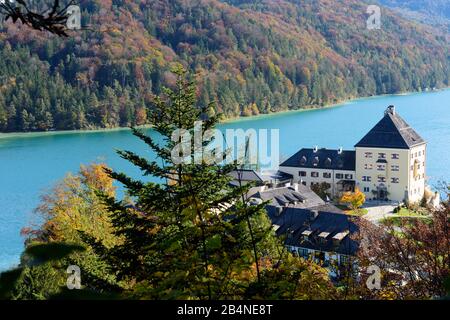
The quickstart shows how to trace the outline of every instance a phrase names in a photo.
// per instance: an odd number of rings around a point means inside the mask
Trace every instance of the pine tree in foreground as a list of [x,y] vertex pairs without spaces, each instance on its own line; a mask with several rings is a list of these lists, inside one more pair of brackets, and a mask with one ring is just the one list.
[[150,161],[130,151],[119,151],[120,156],[139,168],[144,175],[159,178],[160,183],[137,181],[121,173],[109,171],[110,176],[123,184],[132,200],[132,204],[109,197],[105,197],[113,216],[113,222],[117,235],[125,239],[124,243],[111,249],[93,244],[97,252],[106,260],[120,281],[132,286],[132,297],[168,299],[209,299],[242,298],[252,283],[261,281],[260,258],[275,251],[277,245],[263,205],[249,207],[244,196],[249,187],[232,188],[229,184],[231,180],[229,173],[236,169],[236,165],[216,165],[205,159],[200,162],[175,164],[171,154],[177,143],[171,140],[172,133],[179,128],[192,132],[196,121],[204,119],[203,132],[212,129],[218,121],[218,117],[208,117],[208,107],[198,109],[195,104],[196,89],[193,83],[185,79],[184,71],[177,70],[178,81],[175,89],[165,89],[164,96],[156,98],[154,108],[149,112],[155,130],[163,139],[162,144],[138,130],[133,130],[133,134],[147,144],[157,156],[157,160]]

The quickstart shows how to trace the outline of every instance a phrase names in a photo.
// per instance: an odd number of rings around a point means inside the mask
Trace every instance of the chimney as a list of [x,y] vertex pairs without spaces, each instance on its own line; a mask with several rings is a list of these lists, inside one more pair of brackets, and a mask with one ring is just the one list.
[[276,209],[276,216],[278,217],[282,215],[283,209],[282,207],[277,206]]
[[393,105],[391,105],[386,109],[385,114],[385,115],[389,114],[394,115],[396,114],[395,106]]
[[319,213],[317,210],[311,210],[310,220],[313,221],[318,217]]

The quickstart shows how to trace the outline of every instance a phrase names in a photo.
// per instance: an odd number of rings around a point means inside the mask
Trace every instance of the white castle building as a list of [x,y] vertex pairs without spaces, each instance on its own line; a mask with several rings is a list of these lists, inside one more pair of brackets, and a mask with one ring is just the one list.
[[389,106],[385,112],[384,116],[355,146],[355,151],[321,149],[317,148],[301,150],[280,165],[280,171],[292,175],[295,182],[310,186],[314,184],[326,182],[331,186],[330,190],[331,196],[339,196],[342,192],[354,190],[355,186],[364,192],[367,200],[387,200],[401,202],[417,202],[422,200],[425,190],[426,168],[426,143],[396,112],[394,106]]

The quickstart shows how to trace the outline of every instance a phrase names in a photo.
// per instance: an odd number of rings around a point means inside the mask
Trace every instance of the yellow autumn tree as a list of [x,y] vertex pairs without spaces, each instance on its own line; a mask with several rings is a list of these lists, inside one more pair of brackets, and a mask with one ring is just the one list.
[[119,286],[120,284],[107,266],[93,250],[91,243],[86,242],[82,235],[87,236],[106,247],[111,248],[124,242],[122,238],[114,233],[111,213],[98,193],[114,196],[116,191],[111,178],[105,172],[105,164],[92,164],[88,166],[82,166],[77,174],[68,174],[51,189],[41,197],[41,202],[36,212],[44,217],[45,221],[39,229],[26,228],[22,230],[23,235],[27,237],[27,250],[38,245],[63,244],[80,245],[86,250],[74,252],[59,260],[36,265],[28,263],[30,257],[26,254],[22,257],[23,265],[23,271],[11,294],[12,298],[20,300],[48,299],[59,294],[66,285],[67,277],[66,268],[71,265],[75,265],[79,267],[82,273],[84,289],[97,291]]
[[56,184],[54,188],[41,197],[41,202],[36,212],[44,216],[46,221],[42,228],[43,233],[46,235],[46,241],[55,241],[78,242],[80,231],[88,234],[105,244],[107,246],[111,246],[118,243],[119,241],[112,231],[110,215],[102,201],[97,195],[97,192],[101,192],[110,196],[115,196],[115,188],[113,185],[113,180],[104,172],[105,164],[92,164],[88,166],[81,166],[78,174],[67,174],[65,178]]
[[365,202],[366,201],[365,194],[361,192],[357,187],[354,192],[345,192],[342,196],[340,200],[340,203],[348,205],[349,208],[355,212],[358,212],[359,210]]

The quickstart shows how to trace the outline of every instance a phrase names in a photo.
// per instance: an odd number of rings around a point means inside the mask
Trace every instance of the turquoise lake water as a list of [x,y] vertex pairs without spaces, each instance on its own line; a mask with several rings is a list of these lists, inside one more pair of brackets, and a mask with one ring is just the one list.
[[[138,140],[127,130],[104,132],[63,133],[11,135],[0,135],[0,270],[4,270],[18,263],[23,246],[23,239],[20,235],[20,230],[24,227],[40,224],[40,219],[32,211],[38,204],[40,195],[68,172],[76,172],[81,164],[103,161],[114,168],[135,176],[139,175],[138,171],[130,166],[115,154],[115,149],[124,149],[139,152],[142,156],[153,157],[145,145]],[[397,96],[387,96],[357,100],[332,108],[303,112],[292,112],[235,121],[221,125],[222,129],[231,128],[279,129],[281,159],[288,157],[303,147],[311,147],[316,146],[334,148],[342,147],[350,149],[380,120],[386,107],[393,104],[397,107],[397,112],[424,138],[428,141],[428,173],[432,187],[439,180],[450,181],[450,89],[445,91]]]

